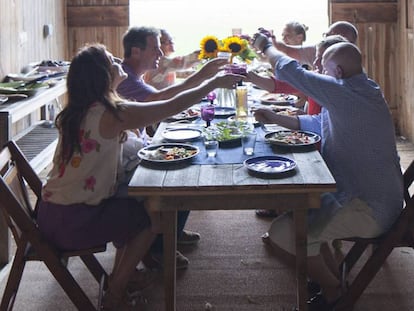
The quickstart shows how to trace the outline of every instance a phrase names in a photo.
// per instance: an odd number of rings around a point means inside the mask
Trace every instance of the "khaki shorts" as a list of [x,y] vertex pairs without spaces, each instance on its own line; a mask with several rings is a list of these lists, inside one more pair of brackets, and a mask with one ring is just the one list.
[[[383,233],[383,231],[372,215],[372,210],[366,203],[359,199],[354,199],[344,206],[340,206],[338,202],[332,200],[328,206],[310,212],[308,216],[308,229],[307,252],[308,256],[315,256],[319,254],[321,244],[326,242],[330,245],[332,241],[339,238],[352,237],[363,237],[368,238],[375,237]],[[289,253],[296,255],[294,223],[292,212],[288,212],[280,216],[273,221],[269,230],[269,236],[271,241]]]

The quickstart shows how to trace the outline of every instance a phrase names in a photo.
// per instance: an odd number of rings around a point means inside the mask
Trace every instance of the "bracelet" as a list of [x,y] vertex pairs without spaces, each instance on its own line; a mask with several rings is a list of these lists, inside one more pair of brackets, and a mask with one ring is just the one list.
[[273,45],[273,44],[269,42],[267,43],[266,43],[262,50],[262,53],[266,53],[264,52]]

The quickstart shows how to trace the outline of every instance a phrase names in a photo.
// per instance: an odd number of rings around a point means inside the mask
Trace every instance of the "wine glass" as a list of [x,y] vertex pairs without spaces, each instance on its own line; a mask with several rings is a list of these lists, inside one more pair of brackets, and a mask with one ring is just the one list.
[[201,117],[205,122],[206,120],[206,127],[208,127],[211,125],[211,121],[213,120],[215,115],[214,106],[210,104],[206,104],[208,105],[203,105],[201,108]]

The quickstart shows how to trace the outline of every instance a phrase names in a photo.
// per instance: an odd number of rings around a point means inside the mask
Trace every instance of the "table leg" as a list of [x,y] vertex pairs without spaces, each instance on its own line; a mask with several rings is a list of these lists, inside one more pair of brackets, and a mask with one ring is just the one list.
[[300,311],[307,310],[307,226],[306,215],[307,213],[305,209],[294,209],[294,216],[296,240],[296,268],[297,290],[297,305]]
[[164,281],[165,303],[165,311],[176,311],[176,248],[177,226],[177,211],[166,211],[161,214],[162,219],[164,239],[163,238],[164,246]]

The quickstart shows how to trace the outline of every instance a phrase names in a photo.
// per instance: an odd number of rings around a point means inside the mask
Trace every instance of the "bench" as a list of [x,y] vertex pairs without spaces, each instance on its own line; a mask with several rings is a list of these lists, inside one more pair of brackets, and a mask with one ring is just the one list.
[[[15,140],[17,144],[29,161],[34,170],[38,173],[45,169],[51,163],[54,151],[57,143],[58,131],[53,125],[53,121],[49,120],[54,118],[49,116],[48,108],[53,107],[60,106],[59,100],[66,92],[66,84],[65,80],[61,80],[48,89],[39,91],[35,96],[17,101],[10,101],[0,105],[0,148],[11,139]],[[0,268],[9,261],[10,246],[10,238],[7,226],[4,222],[3,215],[0,214]],[[40,115],[34,116],[29,116],[40,111]],[[18,130],[19,126],[25,128]],[[27,118],[34,120],[25,120]]]

